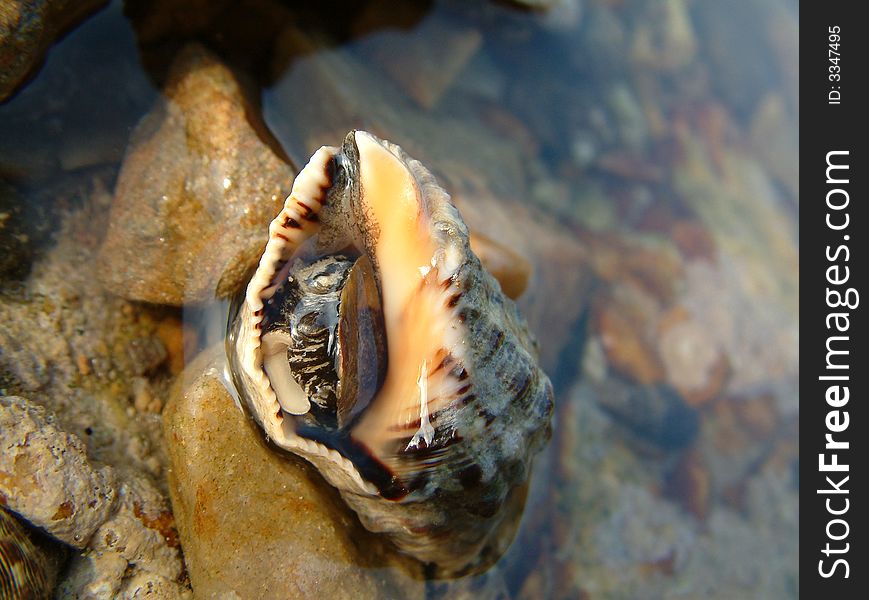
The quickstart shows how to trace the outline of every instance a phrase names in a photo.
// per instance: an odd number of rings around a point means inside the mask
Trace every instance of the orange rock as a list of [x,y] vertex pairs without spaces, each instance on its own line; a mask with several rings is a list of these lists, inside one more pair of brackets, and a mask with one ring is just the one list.
[[170,371],[173,375],[179,374],[183,369],[185,365],[185,329],[180,318],[175,316],[168,316],[157,325],[156,334],[166,349],[168,356],[168,364]]
[[280,208],[292,183],[293,171],[266,132],[252,100],[230,70],[199,45],[188,45],[175,60],[164,90],[164,97],[136,128],[118,177],[108,231],[98,258],[100,278],[109,290],[128,299],[175,305],[232,295],[241,287],[264,247],[267,225]]
[[[174,517],[194,593],[199,597],[231,596],[238,598],[304,598],[314,594],[334,599],[421,598],[425,596],[421,565],[398,555],[383,539],[366,531],[334,491],[306,462],[270,447],[259,429],[235,404],[220,381],[208,373],[223,361],[223,349],[215,346],[191,363],[186,377],[182,374],[162,418],[170,465],[168,482]],[[173,528],[169,515],[150,515],[144,523],[172,541]]]
[[483,234],[476,234],[472,232],[470,238],[471,248],[486,268],[499,282],[503,291],[508,297],[515,299],[522,295],[526,288],[532,269],[530,261],[510,248],[491,239]]
[[645,324],[635,316],[622,311],[618,305],[608,304],[596,311],[596,325],[603,349],[611,366],[640,384],[647,385],[664,380],[664,370],[652,347],[642,334]]
[[658,324],[657,349],[667,375],[667,379],[680,393],[688,404],[696,407],[706,403],[721,392],[730,372],[729,362],[725,354],[708,335],[702,324],[697,321],[682,306],[677,306],[664,315]]

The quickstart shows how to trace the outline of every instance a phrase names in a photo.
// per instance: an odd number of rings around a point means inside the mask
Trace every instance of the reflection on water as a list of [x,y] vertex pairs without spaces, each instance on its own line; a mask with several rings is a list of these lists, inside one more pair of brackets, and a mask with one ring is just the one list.
[[[789,0],[624,0],[564,0],[548,11],[526,11],[506,2],[340,3],[329,13],[273,1],[113,4],[90,18],[50,50],[39,73],[0,109],[0,389],[56,413],[59,427],[81,438],[93,465],[110,464],[118,473],[112,485],[139,503],[138,529],[103,523],[104,530],[149,540],[150,554],[123,557],[132,566],[125,577],[93,562],[96,553],[123,553],[119,546],[93,540],[68,562],[60,584],[73,591],[89,576],[109,580],[119,594],[149,580],[174,592],[201,580],[209,544],[184,545],[189,581],[169,537],[148,532],[172,530],[160,414],[185,363],[223,335],[224,319],[207,300],[231,295],[256,261],[268,221],[282,203],[294,173],[321,144],[337,144],[351,128],[364,128],[399,144],[434,171],[474,231],[513,248],[534,266],[521,307],[540,341],[541,360],[557,388],[554,438],[538,461],[525,516],[515,542],[496,568],[474,581],[428,583],[424,589],[398,576],[394,560],[356,547],[324,555],[298,541],[295,552],[311,552],[310,573],[319,561],[354,561],[393,574],[389,584],[354,575],[359,594],[541,598],[795,597],[797,588],[797,181],[797,5]],[[62,540],[31,497],[21,507],[0,487],[12,508]],[[251,533],[237,532],[250,566],[271,568]],[[309,519],[347,520],[340,508],[319,508]],[[265,512],[268,498],[247,507]]]

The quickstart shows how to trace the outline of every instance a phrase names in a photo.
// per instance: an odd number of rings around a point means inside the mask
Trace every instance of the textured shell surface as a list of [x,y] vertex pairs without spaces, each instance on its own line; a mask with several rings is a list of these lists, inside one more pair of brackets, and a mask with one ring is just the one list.
[[532,460],[549,437],[553,398],[550,381],[536,363],[536,344],[518,310],[470,249],[468,230],[449,197],[426,168],[395,145],[362,131],[351,131],[341,146],[320,148],[298,176],[280,214],[270,223],[268,242],[256,271],[230,315],[227,351],[233,384],[270,441],[312,462],[371,531],[387,534],[400,550],[434,566],[433,573],[445,576],[482,570],[496,560],[511,541],[522,511]]
[[56,570],[44,553],[33,541],[25,526],[10,512],[0,505],[0,600],[19,600],[48,598],[50,595]]

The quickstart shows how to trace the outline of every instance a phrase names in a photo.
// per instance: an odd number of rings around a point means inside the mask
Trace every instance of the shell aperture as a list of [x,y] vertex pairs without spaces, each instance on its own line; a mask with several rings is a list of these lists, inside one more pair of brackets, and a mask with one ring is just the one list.
[[508,544],[521,507],[531,460],[548,436],[552,402],[550,381],[536,364],[535,344],[516,308],[470,250],[468,231],[447,194],[419,162],[409,158],[399,147],[360,130],[349,133],[341,148],[321,147],[298,176],[284,208],[269,227],[270,240],[230,326],[227,347],[235,385],[257,420],[274,443],[311,461],[357,513],[367,529],[388,534],[400,549],[435,566],[442,575],[481,569],[493,561]]

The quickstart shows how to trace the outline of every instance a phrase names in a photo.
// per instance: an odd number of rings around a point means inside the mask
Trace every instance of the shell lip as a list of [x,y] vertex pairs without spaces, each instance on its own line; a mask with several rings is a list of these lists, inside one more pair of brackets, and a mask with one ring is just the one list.
[[[380,227],[363,205],[362,158],[359,146],[375,142],[405,166],[414,185],[426,189],[437,186],[432,176],[397,148],[366,132],[354,130],[346,135],[340,148],[329,147],[320,150],[298,176],[284,210],[272,223],[269,233],[288,243],[282,245],[273,239],[269,244],[289,247],[290,236],[297,249],[291,255],[288,251],[278,262],[270,254],[269,277],[260,276],[255,285],[253,279],[247,290],[247,310],[255,320],[250,332],[260,342],[267,325],[265,303],[275,293],[276,278],[297,253],[303,241],[292,235],[314,207],[322,210],[304,239],[316,240],[317,252],[334,253],[337,248],[348,249],[348,241],[355,252],[366,255],[372,263],[378,293],[384,294],[383,272],[375,250]],[[399,500],[425,485],[423,465],[441,457],[443,447],[453,442],[455,429],[450,426],[447,438],[434,445],[435,440],[424,439],[415,445],[403,444],[393,454],[411,457],[414,468],[403,469],[380,458],[388,456],[400,438],[392,433],[393,439],[373,440],[384,447],[353,437],[352,433],[361,420],[364,413],[356,414],[345,430],[323,429],[310,423],[300,414],[292,414],[283,410],[273,392],[255,402],[247,401],[271,438],[280,446],[307,454],[319,454],[330,450],[353,465],[360,483],[367,483],[386,499]],[[449,313],[458,312],[457,302],[459,297],[452,288],[457,279],[459,266],[456,257],[463,256],[462,252],[447,253],[442,247],[431,259],[431,267],[420,275],[424,290],[440,308],[446,300]],[[258,344],[252,358],[243,362],[256,393],[263,389],[262,352]],[[436,237],[435,245],[441,245],[453,230],[436,224],[428,234]],[[242,332],[226,337],[231,348],[239,347]],[[237,388],[249,393],[234,367],[233,380]],[[456,391],[464,393],[469,386],[456,382]],[[449,203],[449,196],[439,188],[443,202]],[[459,222],[455,236],[465,232]],[[442,398],[450,398],[453,392],[442,392]],[[333,224],[328,228],[319,226],[321,222]],[[287,231],[285,223],[289,223],[294,232]],[[444,359],[434,372],[448,362]],[[422,425],[422,414],[416,424]],[[239,321],[234,315],[229,322]],[[461,356],[454,359],[461,365]],[[425,177],[419,178],[421,168]]]
[[394,474],[387,466],[371,453],[368,448],[354,440],[349,430],[328,430],[300,423],[296,421],[295,434],[308,440],[322,445],[327,448],[334,450],[353,463],[361,477],[375,486],[383,498],[395,501],[401,500],[411,492],[398,475]]

